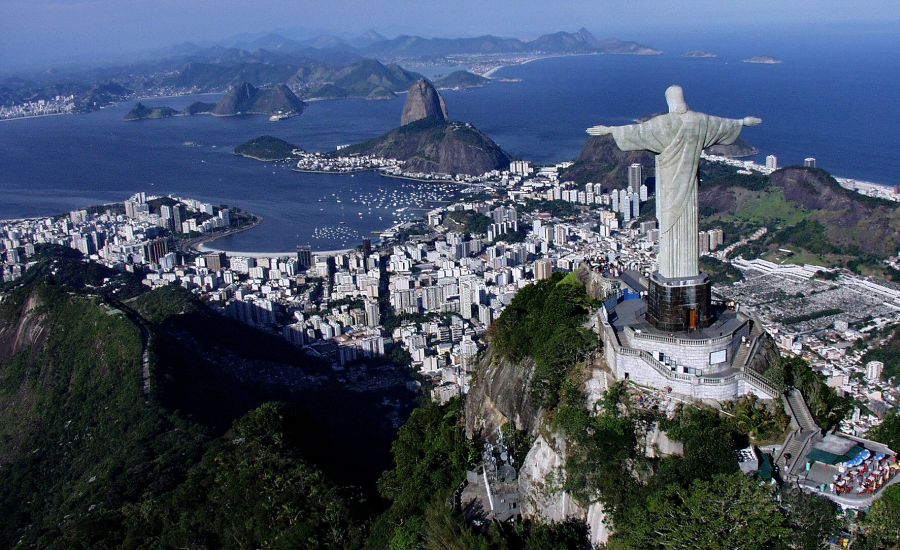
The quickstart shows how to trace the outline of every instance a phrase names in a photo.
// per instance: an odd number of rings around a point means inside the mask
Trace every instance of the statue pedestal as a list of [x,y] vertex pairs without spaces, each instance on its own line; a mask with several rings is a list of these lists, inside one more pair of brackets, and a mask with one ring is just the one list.
[[670,332],[683,332],[706,328],[715,320],[711,307],[711,284],[708,277],[702,273],[696,277],[672,279],[662,277],[657,271],[650,276],[648,293],[646,320],[658,330]]

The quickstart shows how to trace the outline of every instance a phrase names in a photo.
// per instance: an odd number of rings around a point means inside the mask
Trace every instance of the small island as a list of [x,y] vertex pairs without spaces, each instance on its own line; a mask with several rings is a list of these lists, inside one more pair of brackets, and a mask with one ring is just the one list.
[[135,106],[134,108],[125,115],[124,120],[131,121],[159,119],[168,118],[177,115],[178,111],[166,106],[158,107],[148,107],[139,102]]
[[718,55],[714,53],[701,50],[693,50],[686,53],[684,57],[691,58],[718,58]]
[[776,58],[771,56],[756,56],[743,60],[744,63],[757,64],[781,64],[782,60]]
[[491,82],[491,79],[463,70],[459,70],[434,81],[434,84],[437,89],[461,89],[481,87]]
[[294,151],[301,151],[300,148],[284,140],[273,136],[265,135],[253,139],[238,146],[234,150],[234,154],[248,158],[266,162],[284,160],[290,159],[295,156]]

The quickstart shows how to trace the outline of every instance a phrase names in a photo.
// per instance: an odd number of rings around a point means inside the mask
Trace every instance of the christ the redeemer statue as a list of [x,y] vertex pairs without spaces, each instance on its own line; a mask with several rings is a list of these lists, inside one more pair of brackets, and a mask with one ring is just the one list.
[[744,126],[754,126],[761,123],[760,118],[727,119],[691,111],[685,102],[682,87],[670,86],[665,93],[669,112],[642,123],[617,127],[595,126],[587,130],[588,134],[596,136],[611,134],[622,151],[646,150],[656,154],[656,213],[659,224],[659,275],[669,279],[699,277],[698,236],[699,232],[698,171],[701,152],[712,145],[734,143]]

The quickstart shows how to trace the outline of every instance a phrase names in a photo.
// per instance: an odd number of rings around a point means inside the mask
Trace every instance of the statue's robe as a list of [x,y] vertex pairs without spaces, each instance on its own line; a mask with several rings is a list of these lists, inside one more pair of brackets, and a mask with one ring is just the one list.
[[695,277],[699,275],[698,236],[699,232],[698,175],[700,156],[703,149],[719,144],[733,144],[741,132],[743,121],[724,118],[689,111],[684,113],[669,113],[657,116],[643,123],[610,128],[618,147],[624,151],[646,150],[656,154],[656,212],[659,225],[659,241],[658,270],[660,275],[667,278]]

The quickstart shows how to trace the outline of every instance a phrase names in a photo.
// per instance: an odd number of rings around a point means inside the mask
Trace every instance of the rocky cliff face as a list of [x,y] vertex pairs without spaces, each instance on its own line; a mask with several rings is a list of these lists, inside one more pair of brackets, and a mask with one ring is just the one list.
[[494,438],[500,427],[507,422],[512,422],[516,429],[525,431],[535,436],[542,420],[542,413],[533,403],[530,390],[535,365],[529,358],[517,364],[500,357],[492,348],[488,348],[479,368],[476,382],[472,387],[466,399],[466,435],[470,437]]
[[[45,327],[46,314],[41,307],[42,303],[40,296],[35,292],[27,298],[16,315],[12,311],[0,321],[0,361],[6,361],[34,346],[39,347],[45,338],[46,334]],[[14,309],[9,304],[10,310]]]
[[279,113],[286,114],[298,114],[302,113],[306,105],[286,86],[282,84],[258,88],[249,83],[245,82],[239,85],[231,87],[225,95],[212,110],[212,114],[220,116],[226,116],[242,114],[262,114],[266,115]]
[[341,155],[356,154],[370,155],[404,161],[404,171],[408,173],[425,173],[458,174],[479,176],[491,170],[507,169],[511,157],[486,135],[470,124],[457,122],[448,122],[446,106],[442,98],[430,82],[421,79],[410,88],[401,118],[401,126],[377,138],[342,150]]
[[366,154],[405,161],[404,171],[410,172],[479,175],[495,169],[504,169],[509,166],[509,156],[491,139],[472,125],[454,122],[449,123],[433,119],[423,119],[402,126],[380,137],[358,145],[342,150],[341,154]]
[[654,155],[646,151],[624,152],[617,147],[614,140],[611,136],[591,136],[587,140],[575,162],[572,166],[561,174],[561,180],[571,180],[581,183],[591,182],[600,183],[607,189],[620,189],[626,187],[628,182],[628,166],[634,163],[641,163],[644,167],[645,176],[652,175],[651,169],[655,164]]
[[539,435],[529,451],[519,472],[519,489],[522,496],[521,507],[522,514],[526,517],[551,523],[562,522],[573,518],[584,519],[587,511],[581,506],[567,493],[560,490],[559,485],[564,478],[566,451],[566,441],[560,437]]
[[432,120],[443,122],[448,121],[448,112],[443,99],[431,83],[424,79],[420,79],[410,87],[401,117],[401,126],[421,120]]
[[[522,517],[545,523],[552,523],[574,520],[586,523],[590,529],[591,540],[595,545],[605,543],[609,535],[606,517],[601,504],[596,503],[585,508],[566,492],[561,490],[567,457],[567,440],[544,422],[544,411],[535,407],[530,395],[534,366],[533,360],[527,359],[519,363],[512,363],[500,357],[489,347],[478,369],[475,381],[467,396],[465,416],[467,437],[495,439],[500,427],[508,422],[532,435],[533,442],[519,470],[517,479]],[[589,393],[591,383],[596,381],[592,376],[586,383]]]
[[561,481],[566,459],[566,443],[564,439],[554,436],[547,438],[540,434],[528,453],[519,473],[519,492],[522,497],[521,510],[523,517],[545,523],[557,523],[572,520],[584,522],[588,526],[591,543],[596,546],[604,545],[608,540],[610,531],[605,512],[601,503],[593,503],[586,508],[582,506],[566,492],[559,490],[558,485]]

